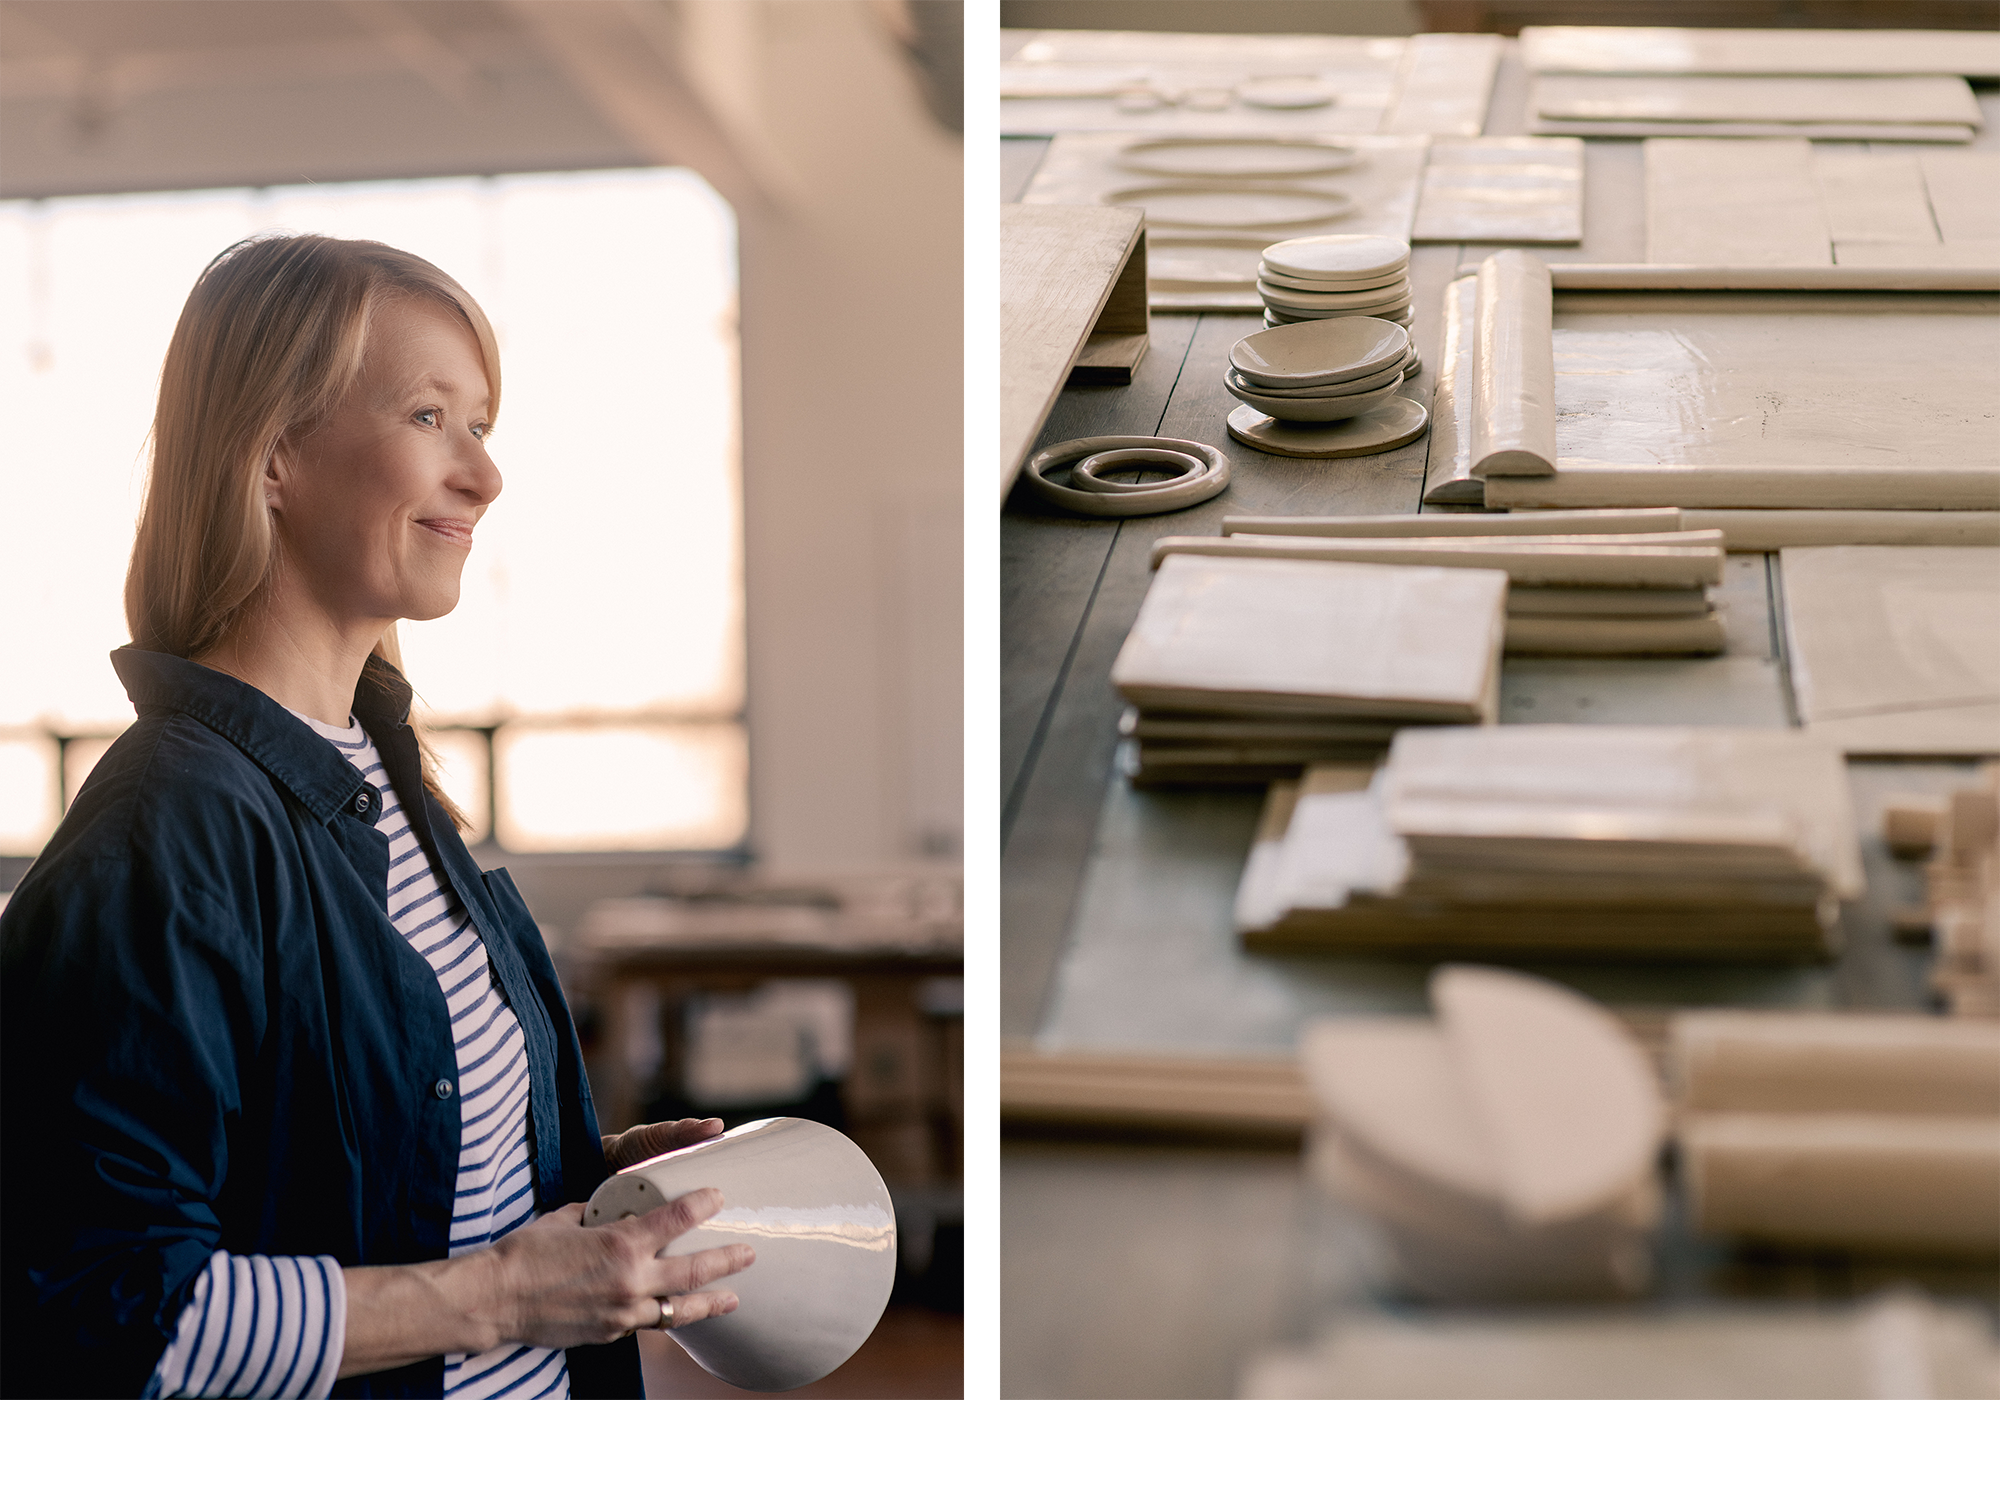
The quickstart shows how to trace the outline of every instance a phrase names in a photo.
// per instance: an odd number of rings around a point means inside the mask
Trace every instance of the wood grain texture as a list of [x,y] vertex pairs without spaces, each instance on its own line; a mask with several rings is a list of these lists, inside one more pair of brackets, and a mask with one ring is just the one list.
[[1003,495],[1012,483],[1143,233],[1143,213],[1099,206],[1002,205],[1000,261],[1001,301],[1001,487]]

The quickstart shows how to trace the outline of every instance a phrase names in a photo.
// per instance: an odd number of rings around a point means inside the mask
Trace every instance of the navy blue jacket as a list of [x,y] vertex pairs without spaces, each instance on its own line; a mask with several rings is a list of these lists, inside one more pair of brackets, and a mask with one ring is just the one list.
[[[393,927],[386,912],[387,843],[365,778],[315,732],[254,687],[174,656],[125,648],[112,656],[140,718],[105,754],[0,918],[0,1277],[0,1393],[7,1397],[140,1395],[211,1252],[334,1256],[345,1266],[415,1263],[446,1258],[461,1130],[454,1047],[445,1002],[430,966]],[[544,1210],[586,1198],[607,1172],[574,1027],[541,936],[505,871],[481,872],[442,809],[422,791],[407,685],[392,674],[378,685],[365,676],[353,703],[435,868],[465,904],[525,1036],[537,1205]],[[568,1352],[573,1396],[642,1396],[633,1342]],[[439,1397],[443,1356],[335,1384],[336,1397]]]

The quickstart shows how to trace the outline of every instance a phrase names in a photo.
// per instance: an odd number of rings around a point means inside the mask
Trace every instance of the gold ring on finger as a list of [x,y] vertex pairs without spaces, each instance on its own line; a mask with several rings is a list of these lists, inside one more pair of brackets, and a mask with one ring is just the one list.
[[654,1326],[655,1330],[669,1330],[673,1325],[673,1312],[670,1299],[662,1297],[657,1299],[660,1311],[658,1320]]

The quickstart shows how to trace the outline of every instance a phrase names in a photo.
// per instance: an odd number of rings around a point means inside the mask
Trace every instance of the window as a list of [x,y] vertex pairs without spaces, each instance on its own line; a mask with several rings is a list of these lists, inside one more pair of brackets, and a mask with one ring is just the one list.
[[0,206],[0,650],[0,855],[36,853],[100,753],[133,717],[106,654],[127,640],[121,592],[143,481],[158,369],[188,289],[214,254],[247,234],[272,227],[382,240],[430,259],[462,282],[492,317],[503,353],[503,401],[491,448],[506,480],[466,568],[461,605],[446,619],[400,627],[417,710],[445,760],[447,788],[486,836],[513,850],[722,850],[741,845],[747,829],[733,216],[718,195],[684,169],[645,169],[3,202]]

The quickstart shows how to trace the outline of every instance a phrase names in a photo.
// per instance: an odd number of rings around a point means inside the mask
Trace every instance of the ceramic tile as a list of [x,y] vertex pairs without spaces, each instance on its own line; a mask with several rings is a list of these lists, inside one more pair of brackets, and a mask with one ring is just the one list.
[[1647,261],[1660,264],[1717,265],[1826,265],[1832,261],[1819,192],[1812,175],[1810,146],[1804,141],[1721,141],[1652,139],[1645,146]]
[[1980,126],[1984,121],[1965,79],[1954,77],[1881,77],[1875,78],[1600,76],[1556,75],[1536,78],[1530,94],[1530,109],[1553,122],[1631,121],[1649,123],[1851,123]]
[[1433,141],[1412,234],[1415,241],[1448,242],[1481,241],[1574,244],[1581,240],[1584,157],[1581,139],[1557,140],[1522,137],[1485,137],[1471,141]]

